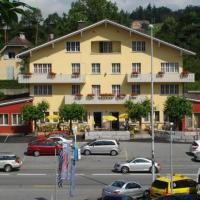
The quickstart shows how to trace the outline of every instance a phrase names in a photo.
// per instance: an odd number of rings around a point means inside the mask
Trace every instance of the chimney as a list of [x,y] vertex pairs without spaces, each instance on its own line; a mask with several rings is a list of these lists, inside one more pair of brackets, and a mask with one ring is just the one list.
[[78,22],[78,30],[82,29],[86,26],[85,21],[81,20],[79,21]]
[[24,33],[22,32],[20,32],[19,35],[20,39],[25,40],[26,38]]
[[49,41],[50,41],[54,39],[54,34],[52,32],[50,35],[49,33],[48,40]]

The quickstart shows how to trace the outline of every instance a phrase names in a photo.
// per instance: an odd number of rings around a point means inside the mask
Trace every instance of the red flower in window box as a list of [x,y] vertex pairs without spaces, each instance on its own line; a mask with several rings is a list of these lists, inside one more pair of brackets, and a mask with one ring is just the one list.
[[111,97],[115,95],[111,93],[102,93],[99,95],[103,97],[107,97],[111,96]]
[[137,93],[133,93],[132,92],[131,97],[137,96],[138,94]]
[[79,93],[75,94],[76,97],[82,97],[83,95]]
[[121,94],[117,94],[117,97],[125,97],[127,95],[122,93]]
[[96,95],[92,93],[91,93],[86,95],[89,97],[94,97]]
[[187,77],[189,73],[189,71],[187,70],[183,70],[181,73],[181,77]]
[[31,76],[33,74],[30,72],[25,72],[24,75],[27,76]]
[[54,72],[49,72],[50,77],[51,76],[55,76],[57,74]]
[[157,76],[162,77],[163,76],[165,72],[163,71],[159,71],[157,74]]
[[71,74],[78,76],[80,75],[80,72],[74,72]]
[[133,76],[136,76],[140,73],[138,71],[134,71],[130,74]]

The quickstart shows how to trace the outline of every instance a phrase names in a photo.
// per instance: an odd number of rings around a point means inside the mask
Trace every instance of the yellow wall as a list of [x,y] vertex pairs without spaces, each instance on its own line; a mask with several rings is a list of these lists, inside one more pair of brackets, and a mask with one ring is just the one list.
[[[141,74],[150,73],[151,67],[150,39],[134,34],[119,28],[107,24],[107,26],[103,25],[98,26],[80,34],[71,37],[43,48],[36,51],[32,51],[30,58],[30,71],[33,72],[33,63],[52,63],[52,71],[58,74],[71,74],[72,70],[71,63],[80,63],[81,73],[82,74],[86,75],[86,83],[81,85],[81,94],[86,95],[91,92],[91,85],[101,85],[101,93],[112,93],[112,84],[117,84],[121,85],[121,93],[131,94],[131,87],[132,83],[128,83],[127,80],[126,74],[130,74],[132,70],[132,63],[141,62]],[[178,62],[180,72],[182,67],[182,56],[179,50],[164,45],[154,41],[154,54],[153,65],[155,73],[160,71],[161,62]],[[71,94],[71,84],[53,84],[53,95],[49,97],[34,97],[34,103],[38,103],[45,98],[50,104],[50,113],[57,111],[59,107],[64,101],[64,95]],[[91,44],[96,41],[117,41],[121,43],[121,53],[103,53],[103,54],[91,52]],[[160,111],[161,122],[163,122],[163,104],[166,99],[166,95],[160,95],[160,84],[156,82],[154,90],[154,101],[155,105]],[[85,106],[91,114],[94,110],[109,111],[113,111],[126,112],[123,105],[118,106],[108,105],[97,105],[93,106]],[[65,47],[66,41],[80,41],[80,52],[74,53],[66,52]],[[146,52],[132,52],[132,40],[146,41]],[[101,74],[95,75],[91,73],[91,63],[101,63]],[[150,97],[150,83],[140,83],[141,87],[141,93]],[[117,75],[112,74],[112,63],[121,63],[121,74]],[[93,48],[97,51],[96,43],[93,43]],[[33,95],[33,87],[31,87],[31,95]],[[181,85],[178,91],[182,92]],[[89,121],[91,121],[90,117]]]

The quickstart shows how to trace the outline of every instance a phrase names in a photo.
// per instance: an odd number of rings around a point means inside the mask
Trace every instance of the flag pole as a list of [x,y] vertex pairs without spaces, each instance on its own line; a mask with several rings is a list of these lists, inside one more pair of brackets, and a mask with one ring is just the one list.
[[55,189],[54,187],[55,191],[55,200],[57,200],[57,168],[56,155],[56,147],[55,149],[55,167],[56,165],[55,170]]

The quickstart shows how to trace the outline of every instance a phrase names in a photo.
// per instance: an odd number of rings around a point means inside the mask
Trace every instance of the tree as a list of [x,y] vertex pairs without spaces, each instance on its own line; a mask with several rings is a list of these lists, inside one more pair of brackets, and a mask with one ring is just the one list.
[[37,121],[40,120],[44,120],[44,113],[48,110],[49,106],[48,102],[44,101],[41,101],[43,102],[37,104],[36,106],[34,105],[27,105],[23,106],[22,111],[22,116],[23,120],[27,121],[28,122],[33,121],[34,123],[34,130],[38,129],[37,128]]
[[82,120],[84,116],[85,112],[84,108],[79,104],[74,103],[70,105],[62,105],[64,106],[60,107],[59,112],[60,118],[66,121],[69,121],[70,123],[70,130],[72,133],[72,120]]
[[140,103],[133,103],[135,102],[131,101],[130,100],[125,102],[125,106],[127,109],[128,114],[129,118],[133,121],[139,121],[139,125],[141,129],[141,118],[143,117],[147,117],[149,112],[151,111],[151,107],[150,100],[147,99],[142,102]]
[[192,103],[184,97],[178,96],[172,96],[168,97],[164,105],[164,111],[169,117],[169,121],[174,123],[174,125],[176,128],[177,129],[180,127],[183,116],[187,115],[191,115],[192,111]]

